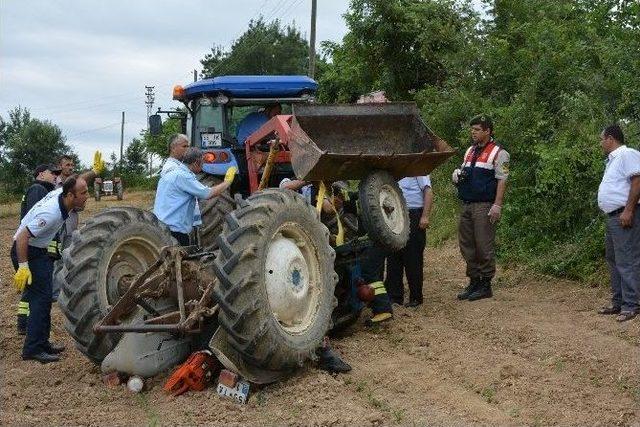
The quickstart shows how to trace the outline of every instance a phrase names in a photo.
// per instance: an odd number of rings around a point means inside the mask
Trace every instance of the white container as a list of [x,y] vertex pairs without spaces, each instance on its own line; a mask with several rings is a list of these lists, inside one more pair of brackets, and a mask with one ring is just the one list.
[[135,376],[131,376],[127,382],[127,389],[132,392],[135,393],[140,393],[144,388],[144,381],[141,377],[134,375]]

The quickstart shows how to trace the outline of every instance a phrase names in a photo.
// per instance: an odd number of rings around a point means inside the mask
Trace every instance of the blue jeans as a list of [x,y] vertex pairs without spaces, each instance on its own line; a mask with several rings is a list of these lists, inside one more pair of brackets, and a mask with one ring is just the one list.
[[[23,356],[31,356],[48,350],[51,325],[52,285],[53,261],[49,256],[46,249],[37,248],[30,246],[28,248],[28,262],[32,277],[32,283],[25,288],[24,297],[29,304],[29,315],[27,321],[27,331],[22,353]],[[11,253],[12,260],[16,269],[18,268],[14,242]]]
[[629,228],[622,228],[619,221],[619,214],[608,217],[606,227],[606,258],[610,271],[613,307],[620,307],[622,311],[630,311],[635,312],[639,310],[640,286],[640,208],[635,213],[633,227]]

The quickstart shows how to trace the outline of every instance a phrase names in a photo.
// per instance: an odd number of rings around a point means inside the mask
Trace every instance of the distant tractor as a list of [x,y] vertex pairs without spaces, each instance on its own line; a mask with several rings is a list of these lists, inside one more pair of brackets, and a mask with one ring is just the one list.
[[[210,348],[224,366],[257,383],[270,383],[316,356],[316,350],[329,330],[346,326],[357,320],[363,307],[361,260],[372,244],[391,250],[403,248],[409,236],[408,209],[396,181],[402,177],[426,175],[455,152],[424,124],[414,103],[391,103],[344,105],[317,105],[313,102],[318,83],[306,76],[221,76],[174,88],[174,96],[185,108],[165,113],[182,118],[183,131],[204,153],[201,181],[209,186],[219,182],[232,165],[240,171],[228,193],[200,203],[202,222],[199,245],[181,247],[151,212],[130,207],[109,208],[89,219],[63,255],[66,282],[58,302],[66,318],[65,327],[76,342],[77,348],[106,371],[114,370],[150,376],[184,360],[195,349]],[[283,112],[262,121],[246,137],[239,138],[246,117],[278,103]],[[278,186],[286,178],[311,182],[310,197]],[[337,205],[335,189],[344,180],[351,180],[350,204]],[[151,134],[158,134],[162,126],[159,115],[150,116]],[[325,200],[334,207],[328,217],[323,209]]]
[[115,194],[118,200],[123,200],[123,183],[121,177],[115,177],[110,180],[104,180],[100,177],[96,177],[94,181],[94,195],[95,201],[100,201],[103,196],[111,196]]

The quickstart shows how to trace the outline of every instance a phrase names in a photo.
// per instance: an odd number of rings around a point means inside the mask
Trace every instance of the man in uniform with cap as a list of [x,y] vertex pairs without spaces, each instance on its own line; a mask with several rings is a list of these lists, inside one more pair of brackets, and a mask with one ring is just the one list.
[[[58,166],[51,164],[40,164],[35,169],[33,174],[34,178],[34,182],[26,191],[22,199],[21,206],[20,219],[21,221],[32,207],[49,193],[54,190],[57,177],[60,175],[61,170]],[[24,294],[18,304],[17,319],[17,330],[20,335],[26,335],[27,319],[29,312],[29,305]],[[56,248],[56,242],[54,238],[48,247],[48,252]]]
[[458,294],[458,299],[471,301],[492,297],[491,282],[496,270],[495,253],[495,238],[497,223],[500,219],[508,173],[509,153],[496,143],[493,137],[493,123],[487,115],[475,116],[470,122],[472,144],[466,151],[461,168],[454,171],[452,177],[453,183],[458,187],[458,196],[462,203],[461,215],[459,222],[459,246],[467,265],[466,274],[470,280],[464,291]]
[[49,193],[30,210],[22,220],[13,238],[13,245],[11,249],[11,257],[15,269],[14,284],[18,293],[26,290],[25,295],[28,302],[30,311],[27,322],[27,331],[21,357],[25,360],[36,360],[42,363],[54,362],[59,360],[58,354],[64,350],[63,346],[55,345],[49,341],[51,318],[53,260],[47,255],[47,247],[63,225],[72,209],[83,209],[88,197],[88,188],[85,180],[71,176],[65,182],[62,188]]

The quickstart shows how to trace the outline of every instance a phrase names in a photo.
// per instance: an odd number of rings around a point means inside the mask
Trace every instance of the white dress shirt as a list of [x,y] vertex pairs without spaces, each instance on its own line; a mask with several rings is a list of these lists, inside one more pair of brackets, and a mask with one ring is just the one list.
[[601,210],[606,213],[610,213],[626,206],[631,188],[631,179],[633,176],[640,175],[640,152],[634,149],[622,145],[609,154],[603,178],[598,191],[598,205]]
[[425,176],[405,177],[398,181],[398,184],[403,194],[407,204],[408,209],[419,209],[424,207],[424,192],[427,187],[431,187],[430,175]]

